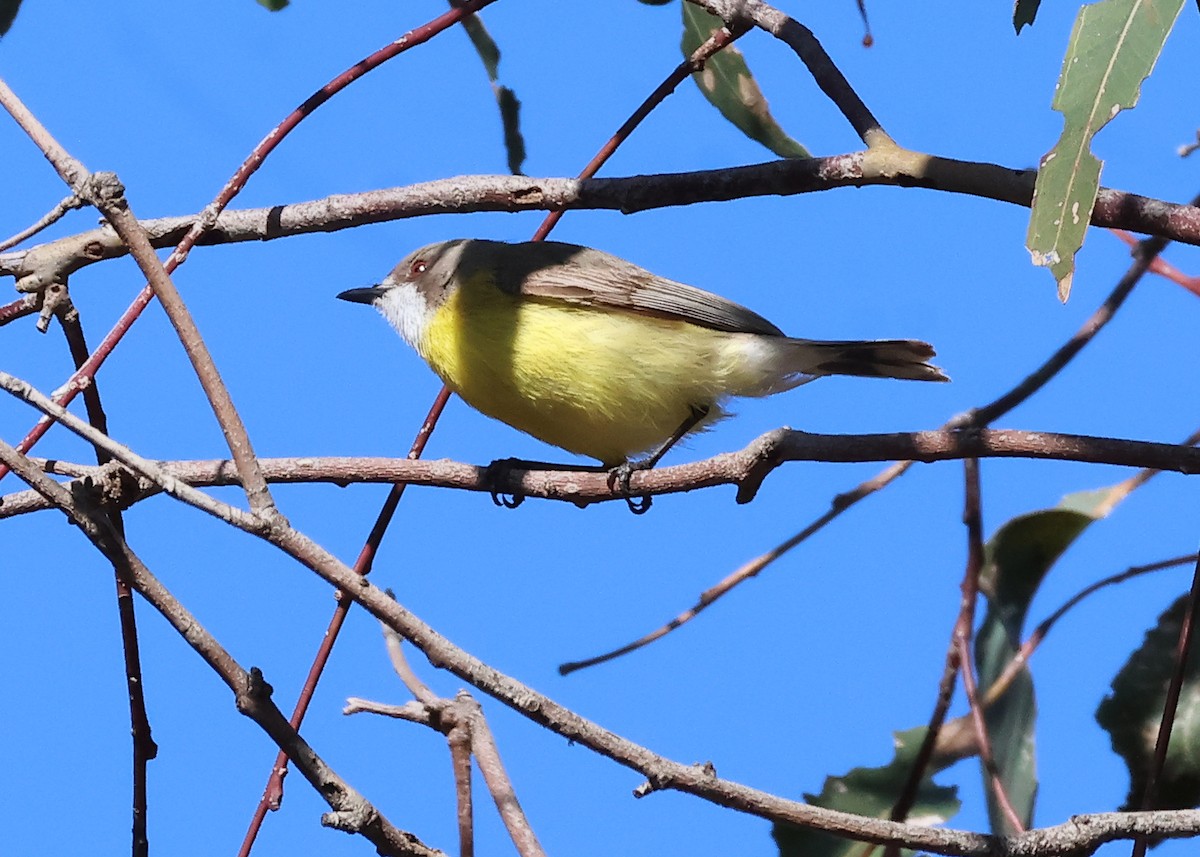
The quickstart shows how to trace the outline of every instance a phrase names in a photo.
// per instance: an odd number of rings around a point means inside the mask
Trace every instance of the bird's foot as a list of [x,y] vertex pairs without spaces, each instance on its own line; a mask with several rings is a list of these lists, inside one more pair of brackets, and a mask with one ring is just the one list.
[[633,497],[631,487],[631,479],[634,472],[650,469],[654,466],[655,461],[647,459],[635,462],[628,460],[608,471],[608,483],[610,490],[616,491],[618,486],[631,512],[636,515],[644,514],[649,510],[652,504],[652,498],[648,495]]
[[528,462],[515,458],[506,458],[492,461],[484,471],[484,483],[488,488],[493,503],[497,506],[509,509],[514,509],[518,507],[524,502],[525,496],[518,491],[501,490],[502,486],[506,489],[511,477],[511,471],[516,468],[527,469]]

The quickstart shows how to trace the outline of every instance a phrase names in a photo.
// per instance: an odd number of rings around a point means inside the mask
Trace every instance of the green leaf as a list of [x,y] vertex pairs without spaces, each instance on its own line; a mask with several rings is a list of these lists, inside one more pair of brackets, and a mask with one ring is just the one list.
[[289,5],[289,0],[256,0],[260,5],[266,8],[270,11],[277,11],[281,10]]
[[[975,639],[975,654],[979,691],[982,695],[995,681],[1019,649],[1022,628],[1028,607],[1044,576],[1069,545],[1093,519],[1081,512],[1052,508],[1011,519],[987,542],[981,585],[989,598],[987,611]],[[1030,671],[1023,669],[1001,698],[986,710],[984,715],[1000,779],[1014,809],[1026,828],[1030,827],[1037,788],[1035,744],[1036,702]],[[994,832],[1014,834],[991,789],[987,789],[989,816]]]
[[1064,61],[1052,107],[1064,114],[1064,130],[1058,142],[1042,159],[1036,181],[1027,244],[1035,265],[1049,266],[1057,281],[1060,300],[1066,301],[1071,288],[1075,254],[1081,248],[1098,190],[1102,163],[1090,152],[1091,140],[1119,111],[1136,106],[1142,81],[1150,74],[1181,8],[1183,0],[1105,0],[1082,8],[1076,19]]
[[0,36],[5,35],[12,26],[21,4],[21,0],[0,0]]
[[[745,134],[768,148],[778,156],[788,158],[808,158],[810,154],[807,149],[784,132],[771,114],[766,99],[754,79],[740,51],[729,45],[709,59],[703,69],[692,76],[702,93],[725,117]],[[684,56],[688,57],[709,38],[713,31],[723,26],[721,19],[688,2],[682,2],[684,28],[682,46]]]
[[[1124,760],[1130,772],[1130,790],[1121,811],[1139,810],[1153,753],[1169,680],[1175,665],[1175,654],[1181,622],[1188,605],[1185,596],[1175,601],[1148,632],[1142,645],[1130,658],[1114,679],[1111,694],[1097,707],[1096,720],[1109,733],[1113,748]],[[1157,797],[1151,809],[1184,809],[1200,805],[1200,657],[1194,644],[1185,666],[1184,680],[1164,768],[1157,781]]]
[[[855,768],[843,776],[827,777],[821,795],[805,794],[805,800],[814,805],[875,818],[888,818],[908,776],[925,733],[925,727],[894,734],[895,758],[886,766],[875,768]],[[816,830],[778,823],[773,826],[773,835],[782,857],[857,857],[865,852],[863,843],[840,838]],[[956,787],[938,786],[927,776],[919,786],[917,800],[909,816],[911,821],[924,824],[942,823],[952,817],[960,808]]]
[[[515,175],[520,175],[527,154],[519,123],[520,102],[513,91],[499,83],[500,50],[477,13],[463,18],[461,23],[484,66],[499,107],[502,123],[504,143],[509,171]],[[464,0],[450,0],[450,5],[457,8],[463,5]]]
[[[980,586],[988,598],[987,612],[976,636],[975,655],[980,696],[997,680],[1019,649],[1027,610],[1043,579],[1062,554],[1091,523],[1105,515],[1125,489],[1120,485],[1095,491],[1081,492],[1064,497],[1057,507],[1019,516],[1005,523],[986,544]],[[995,760],[1005,791],[1025,828],[1031,827],[1037,788],[1035,743],[1036,705],[1032,676],[1025,668],[997,701],[983,712]],[[991,789],[987,788],[988,808],[993,831],[1014,834]]]
[[1040,5],[1040,0],[1016,0],[1014,11],[1013,21],[1016,32],[1019,35],[1023,27],[1029,25],[1033,24]]
[[[995,532],[984,548],[984,567],[979,577],[979,586],[988,597],[988,610],[976,636],[976,668],[979,674],[979,695],[985,694],[1020,649],[1021,633],[1030,604],[1046,575],[1071,544],[1092,522],[1103,518],[1127,492],[1124,483],[1096,491],[1081,491],[1063,498],[1057,507],[1015,517]],[[1033,692],[1033,677],[1028,669],[1022,670],[999,699],[983,712],[993,755],[1005,791],[1023,826],[1031,827],[1038,788],[1036,743],[1037,699]],[[1014,833],[993,792],[988,788],[988,816],[996,833]]]

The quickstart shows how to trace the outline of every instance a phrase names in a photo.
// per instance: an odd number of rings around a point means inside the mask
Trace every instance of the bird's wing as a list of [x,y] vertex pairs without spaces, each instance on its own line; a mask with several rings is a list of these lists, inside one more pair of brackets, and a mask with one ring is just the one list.
[[513,249],[498,273],[498,284],[502,290],[537,298],[561,300],[569,303],[645,313],[663,318],[679,320],[716,330],[782,336],[783,332],[765,318],[742,306],[712,293],[657,276],[635,265],[598,250],[555,242],[508,245]]

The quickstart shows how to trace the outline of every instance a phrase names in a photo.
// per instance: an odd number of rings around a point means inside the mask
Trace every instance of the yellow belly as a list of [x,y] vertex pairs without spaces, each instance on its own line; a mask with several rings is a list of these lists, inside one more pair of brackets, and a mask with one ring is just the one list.
[[750,383],[740,353],[742,334],[729,334],[681,322],[634,315],[625,312],[573,306],[560,301],[514,297],[488,285],[458,289],[435,313],[424,329],[418,351],[445,383],[476,409],[548,443],[612,466],[658,445],[672,435],[696,407],[709,407],[712,419],[720,416],[719,403],[725,396]]

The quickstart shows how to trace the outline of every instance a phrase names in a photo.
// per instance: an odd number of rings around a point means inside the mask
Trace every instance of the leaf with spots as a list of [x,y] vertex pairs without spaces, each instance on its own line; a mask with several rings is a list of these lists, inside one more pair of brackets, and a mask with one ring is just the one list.
[[1064,115],[1064,131],[1055,146],[1042,158],[1035,186],[1027,243],[1034,265],[1049,266],[1058,284],[1059,298],[1065,302],[1071,290],[1075,255],[1082,246],[1098,191],[1102,164],[1089,149],[1094,136],[1122,110],[1136,106],[1142,81],[1150,75],[1184,0],[1104,0],[1081,8],[1071,35],[1052,106]]

